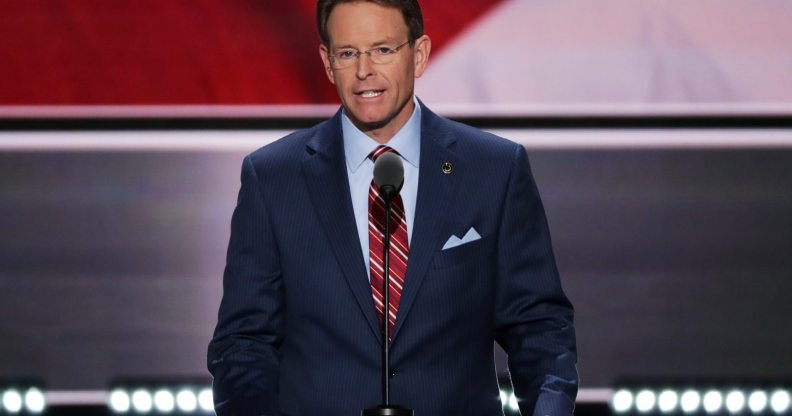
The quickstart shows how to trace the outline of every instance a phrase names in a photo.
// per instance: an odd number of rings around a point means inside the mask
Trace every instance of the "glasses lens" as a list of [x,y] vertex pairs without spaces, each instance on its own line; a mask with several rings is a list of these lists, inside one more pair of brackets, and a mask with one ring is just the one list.
[[392,50],[390,52],[383,54],[379,53],[379,51],[375,51],[370,55],[373,62],[379,64],[386,64],[394,61],[396,55],[396,51]]
[[337,58],[332,58],[331,61],[331,66],[335,69],[341,69],[346,67],[350,65],[352,61],[346,62],[346,60],[341,60]]
[[395,48],[377,48],[355,55],[348,52],[344,53],[344,52],[331,56],[331,64],[334,69],[342,69],[350,66],[365,55],[374,63],[379,64],[387,64],[393,62],[396,58],[399,52],[408,42],[405,43]]
[[347,67],[353,64],[358,58],[352,57],[342,57],[338,55],[331,57],[331,66],[335,69],[342,69]]

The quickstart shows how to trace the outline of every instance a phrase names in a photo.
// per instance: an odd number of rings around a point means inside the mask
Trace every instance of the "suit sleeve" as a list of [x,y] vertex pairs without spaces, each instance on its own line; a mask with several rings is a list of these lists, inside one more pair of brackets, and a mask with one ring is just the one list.
[[283,290],[278,251],[261,190],[261,186],[249,155],[243,162],[241,177],[241,186],[231,225],[231,234],[223,280],[223,296],[218,315],[218,323],[208,349],[208,368],[214,378],[213,389],[216,413],[220,416],[279,415],[278,391],[279,369],[279,358],[278,349],[282,341],[281,325],[283,305]]
[[508,356],[508,366],[521,413],[526,416],[565,416],[573,414],[578,385],[576,344],[573,322],[573,308],[562,289],[554,258],[545,214],[524,148],[518,145],[514,157],[500,228],[498,244],[498,262],[499,284],[496,302],[496,339]]

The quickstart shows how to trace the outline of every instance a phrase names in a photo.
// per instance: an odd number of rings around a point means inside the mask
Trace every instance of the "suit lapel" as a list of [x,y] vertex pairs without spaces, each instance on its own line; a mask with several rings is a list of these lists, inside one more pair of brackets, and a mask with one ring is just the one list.
[[362,255],[352,206],[344,155],[339,112],[326,123],[317,128],[317,133],[307,143],[307,154],[303,162],[303,173],[311,194],[311,198],[322,228],[337,258],[349,286],[352,291],[376,338],[380,341],[380,331]]
[[[413,230],[411,240],[405,284],[400,302],[393,339],[397,336],[410,310],[418,291],[426,276],[427,269],[433,255],[442,243],[440,234],[443,224],[444,214],[448,209],[449,201],[458,185],[460,176],[453,173],[464,168],[464,161],[448,147],[456,140],[447,127],[443,128],[444,121],[430,111],[421,103],[422,108],[421,135],[421,150],[419,166],[419,179]],[[443,173],[442,165],[447,162],[451,163],[453,169],[450,174]]]

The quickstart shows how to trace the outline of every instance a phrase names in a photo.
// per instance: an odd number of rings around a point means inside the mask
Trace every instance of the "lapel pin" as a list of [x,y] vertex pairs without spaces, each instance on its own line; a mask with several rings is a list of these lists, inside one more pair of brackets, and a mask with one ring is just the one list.
[[452,164],[449,162],[444,162],[441,167],[443,173],[445,174],[449,174],[452,172],[453,168]]

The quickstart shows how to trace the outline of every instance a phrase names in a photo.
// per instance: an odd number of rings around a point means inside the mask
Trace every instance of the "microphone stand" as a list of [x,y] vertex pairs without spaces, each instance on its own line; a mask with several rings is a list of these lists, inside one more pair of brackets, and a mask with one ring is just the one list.
[[390,312],[389,295],[390,278],[389,271],[390,224],[392,199],[397,195],[398,190],[391,185],[385,185],[380,189],[385,205],[385,215],[383,245],[383,284],[384,318],[382,337],[383,348],[382,351],[382,405],[375,407],[366,409],[361,411],[361,416],[414,416],[414,410],[397,405],[390,405],[389,388],[389,370],[390,366],[389,361],[389,346],[390,342],[389,335],[390,328],[389,319]]

